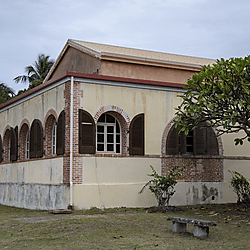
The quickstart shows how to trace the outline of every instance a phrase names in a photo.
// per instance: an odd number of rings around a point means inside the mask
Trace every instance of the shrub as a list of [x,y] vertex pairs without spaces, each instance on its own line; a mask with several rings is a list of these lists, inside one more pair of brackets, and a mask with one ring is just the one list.
[[233,189],[233,190],[237,195],[238,198],[237,203],[250,203],[250,184],[246,178],[241,174],[236,171],[230,171],[230,170],[228,171],[232,174],[232,178],[230,180],[230,184]]
[[168,207],[170,198],[174,195],[175,191],[174,188],[177,183],[176,179],[182,176],[182,172],[185,167],[176,166],[171,169],[168,175],[164,176],[157,174],[153,166],[150,166],[152,170],[153,173],[147,175],[154,178],[146,183],[142,188],[139,193],[142,193],[146,187],[148,187],[150,191],[154,194],[156,198],[158,203],[158,207],[163,207],[167,204]]

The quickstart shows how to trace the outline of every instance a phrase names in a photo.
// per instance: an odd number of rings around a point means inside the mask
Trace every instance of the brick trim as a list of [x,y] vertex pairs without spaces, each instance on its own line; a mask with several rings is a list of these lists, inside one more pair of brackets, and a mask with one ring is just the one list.
[[[47,120],[50,115],[53,115],[56,121],[58,120],[58,116],[55,110],[53,109],[49,109],[46,114],[44,118],[44,120],[43,124],[46,124]],[[45,127],[44,128],[45,130]]]
[[24,118],[20,124],[19,133],[20,134],[21,127],[25,124],[27,125],[30,130],[30,123],[28,119],[26,118]]
[[97,124],[98,119],[99,119],[102,114],[107,112],[109,111],[113,111],[121,115],[124,119],[127,124],[130,124],[131,120],[129,116],[126,111],[119,107],[120,106],[112,105],[107,105],[102,107],[95,113],[95,114],[93,118],[94,118],[95,123]]
[[3,135],[5,135],[6,131],[9,130],[10,130],[11,126],[10,125],[6,125],[6,126],[3,132]]

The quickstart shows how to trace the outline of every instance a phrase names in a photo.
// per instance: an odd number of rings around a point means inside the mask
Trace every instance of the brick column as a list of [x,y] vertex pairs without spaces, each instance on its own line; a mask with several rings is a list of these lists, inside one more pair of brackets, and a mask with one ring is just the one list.
[[[78,111],[81,107],[80,103],[83,96],[83,92],[80,88],[81,84],[78,82],[74,82],[73,89],[73,166],[72,170],[73,178],[73,184],[82,184],[82,164],[83,162],[82,157],[79,153],[79,144],[78,146],[79,140],[79,122]],[[70,153],[70,107],[71,103],[70,100],[70,96],[71,82],[69,81],[65,83],[65,90],[64,94],[65,102],[65,113],[66,111],[65,118],[65,155],[64,159],[63,178],[64,182],[69,184],[70,170],[70,161],[69,157]]]

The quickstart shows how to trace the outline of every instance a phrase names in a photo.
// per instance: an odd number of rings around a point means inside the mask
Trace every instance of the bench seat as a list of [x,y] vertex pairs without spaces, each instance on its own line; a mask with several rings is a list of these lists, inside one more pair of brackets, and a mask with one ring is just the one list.
[[209,226],[216,226],[218,225],[214,222],[196,219],[187,218],[175,217],[171,217],[167,218],[168,221],[172,221],[172,231],[176,233],[181,233],[186,232],[186,224],[190,224],[194,225],[194,228],[193,233],[195,237],[205,238],[206,237],[209,235]]

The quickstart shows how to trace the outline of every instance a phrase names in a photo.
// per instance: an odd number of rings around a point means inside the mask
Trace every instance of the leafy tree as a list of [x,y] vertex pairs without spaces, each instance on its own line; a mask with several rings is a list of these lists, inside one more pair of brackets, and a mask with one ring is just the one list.
[[[31,89],[39,85],[43,82],[49,71],[53,65],[54,64],[54,60],[49,59],[49,56],[45,56],[44,54],[39,54],[38,57],[33,66],[32,65],[28,66],[25,69],[25,73],[26,71],[27,75],[23,75],[15,77],[14,80],[17,83],[22,82],[26,83],[27,81],[29,84],[28,90],[29,89]],[[20,94],[25,91],[27,90],[24,90],[19,93]]]
[[185,86],[186,92],[182,95],[183,101],[177,109],[176,116],[177,114],[176,126],[187,134],[191,130],[197,127],[200,127],[200,124],[205,127],[207,126],[216,127],[217,131],[217,136],[227,133],[237,133],[243,130],[244,134],[235,139],[235,144],[242,144],[245,139],[250,140],[250,56],[243,58],[234,58],[217,60],[215,64],[211,65],[203,66],[199,74],[196,74],[187,81],[187,85]]
[[142,188],[139,193],[142,193],[146,187],[149,187],[149,190],[154,194],[156,198],[158,203],[158,207],[165,207],[165,205],[169,206],[169,202],[170,198],[174,195],[175,191],[174,188],[177,183],[176,179],[180,178],[185,167],[180,168],[180,166],[176,166],[171,169],[168,175],[164,176],[157,174],[157,173],[152,165],[151,167],[153,173],[148,175],[154,178],[146,183]]
[[0,86],[0,104],[1,104],[9,100],[15,96],[14,90],[6,85],[5,83],[1,83]]

